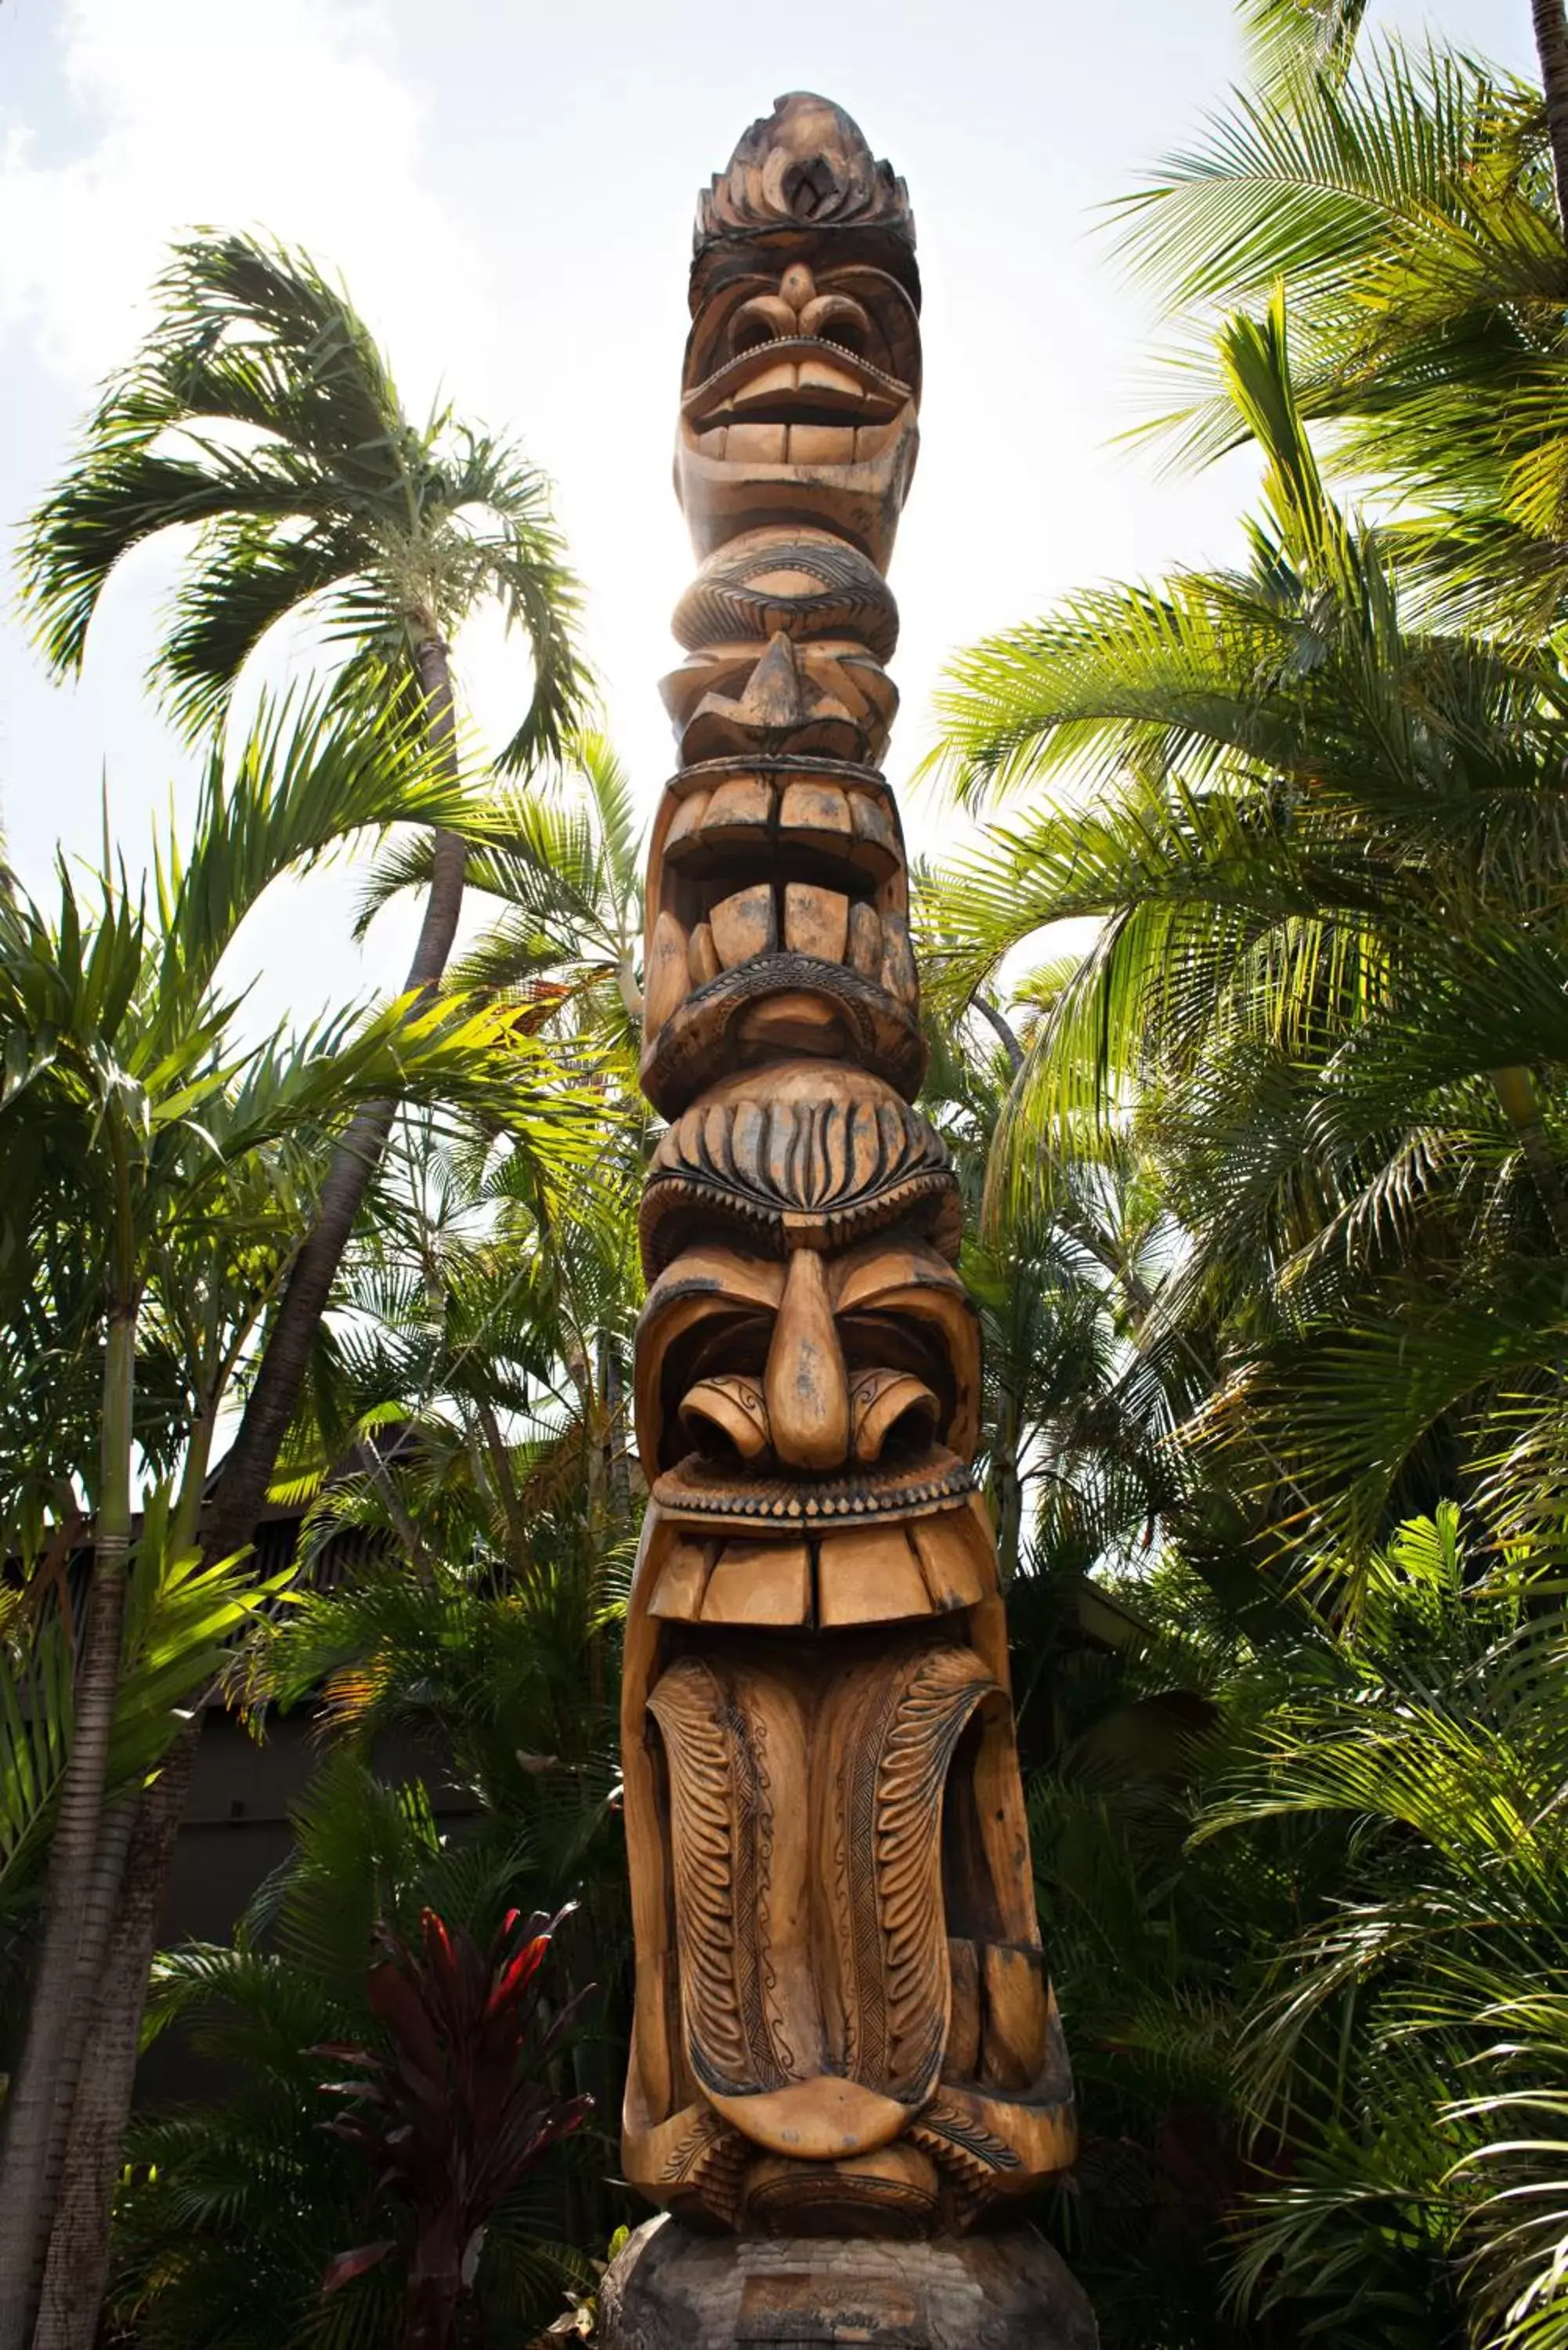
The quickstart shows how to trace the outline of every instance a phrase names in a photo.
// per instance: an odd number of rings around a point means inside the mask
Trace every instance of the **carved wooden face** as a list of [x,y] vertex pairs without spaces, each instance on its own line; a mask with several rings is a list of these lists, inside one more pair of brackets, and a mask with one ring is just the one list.
[[912,474],[918,444],[920,353],[918,317],[909,296],[893,276],[864,265],[830,266],[818,275],[802,259],[774,274],[739,274],[713,290],[699,309],[688,344],[676,461],[676,490],[698,546],[704,554],[742,530],[799,511],[841,532],[885,569]]
[[651,1288],[638,1333],[637,1434],[646,1472],[660,1505],[719,1523],[873,1520],[963,1497],[978,1431],[979,1347],[977,1317],[955,1271],[927,1243],[890,1233],[838,1253],[798,1246],[781,1262],[720,1246],[693,1246],[676,1257]]
[[684,773],[669,790],[656,823],[649,866],[643,1084],[657,1107],[670,1117],[725,1070],[791,1053],[848,1055],[912,1097],[924,1070],[902,837],[891,795],[876,773],[827,761],[720,762]]
[[797,641],[780,629],[771,639],[740,639],[701,647],[661,682],[661,693],[675,727],[683,762],[782,749],[853,762],[877,763],[886,748],[898,704],[897,688],[866,644],[847,635]]

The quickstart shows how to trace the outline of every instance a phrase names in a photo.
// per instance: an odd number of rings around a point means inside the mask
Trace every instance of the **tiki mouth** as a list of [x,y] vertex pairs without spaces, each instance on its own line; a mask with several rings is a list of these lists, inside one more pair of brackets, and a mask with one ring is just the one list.
[[909,386],[855,354],[813,338],[767,341],[729,361],[690,390],[681,401],[680,432],[688,450],[703,458],[739,467],[846,467],[883,459],[912,423],[915,404]]
[[682,1001],[740,966],[783,953],[839,967],[913,1013],[919,994],[901,887],[903,850],[889,795],[871,770],[834,768],[825,760],[819,773],[770,774],[761,765],[718,764],[711,786],[706,776],[678,803],[660,846],[653,945],[659,974],[649,991],[648,1030],[650,1038]]
[[855,897],[868,897],[905,868],[902,844],[888,790],[868,770],[856,775],[851,785],[826,775],[775,776],[735,771],[736,762],[709,787],[700,786],[679,802],[661,845],[664,868],[711,886],[718,898],[768,879],[823,884]]
[[681,417],[697,432],[743,423],[874,426],[894,421],[913,399],[909,387],[852,350],[819,337],[768,338],[727,361],[683,395]]
[[957,1490],[923,1503],[894,1494],[889,1480],[824,1481],[793,1489],[804,1503],[860,1500],[865,1506],[846,1515],[762,1523],[745,1516],[729,1523],[666,1502],[667,1490],[691,1497],[684,1464],[658,1481],[653,1492],[660,1520],[648,1612],[669,1622],[829,1631],[877,1624],[911,1623],[976,1606],[996,1595],[995,1550],[968,1470],[949,1455],[933,1455],[924,1483],[932,1492],[950,1478]]
[[975,1490],[972,1469],[946,1447],[933,1442],[910,1461],[847,1469],[842,1475],[813,1478],[786,1475],[774,1465],[751,1472],[738,1463],[717,1462],[694,1451],[656,1479],[651,1492],[667,1516],[697,1523],[732,1525],[761,1535],[769,1526],[790,1532],[907,1518],[950,1510]]

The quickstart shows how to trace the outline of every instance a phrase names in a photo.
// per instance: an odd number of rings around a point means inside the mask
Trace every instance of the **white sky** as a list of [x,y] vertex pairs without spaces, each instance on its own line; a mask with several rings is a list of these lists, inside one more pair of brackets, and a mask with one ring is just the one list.
[[[675,660],[667,617],[695,566],[669,487],[693,197],[749,122],[787,88],[816,88],[846,107],[910,185],[926,289],[923,454],[892,571],[905,625],[895,670],[905,701],[889,770],[898,781],[929,742],[928,701],[947,651],[985,629],[1025,618],[1070,584],[1224,554],[1250,478],[1246,459],[1199,481],[1158,482],[1150,459],[1106,445],[1132,417],[1151,320],[1145,300],[1118,281],[1093,213],[1191,131],[1239,68],[1229,0],[1137,0],[1033,8],[1000,0],[857,0],[857,5],[697,5],[683,0],[0,0],[0,525],[19,521],[64,463],[95,382],[133,348],[141,298],[171,237],[193,224],[258,226],[306,246],[345,276],[418,412],[441,390],[465,414],[513,433],[558,483],[558,511],[591,597],[587,648],[606,684],[612,729],[650,809],[672,756],[655,681]],[[56,842],[92,854],[107,787],[112,827],[132,862],[192,765],[153,717],[140,685],[171,567],[151,552],[130,563],[101,613],[80,688],[52,687],[14,619],[0,617],[0,813],[10,857],[32,888],[46,888]],[[352,881],[336,874],[281,897],[243,948],[270,1014],[399,982],[406,950],[398,913],[382,918],[362,955],[344,939]],[[1444,34],[1513,67],[1531,65],[1529,0],[1443,0],[1428,16]],[[485,641],[460,648],[480,716],[510,725],[518,672]],[[941,846],[938,812],[906,808],[918,845]],[[1420,9],[1383,7],[1377,21],[1419,26]]]

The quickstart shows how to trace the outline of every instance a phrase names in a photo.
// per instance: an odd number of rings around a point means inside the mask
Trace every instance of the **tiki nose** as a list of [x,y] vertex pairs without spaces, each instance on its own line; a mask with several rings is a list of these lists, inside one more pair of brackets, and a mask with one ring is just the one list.
[[763,1383],[774,1450],[778,1460],[795,1468],[823,1472],[843,1465],[849,1455],[850,1413],[847,1375],[834,1321],[823,1257],[815,1250],[799,1247],[793,1253],[766,1365]]
[[811,269],[802,262],[788,266],[780,278],[780,296],[798,316],[816,296],[815,282]]

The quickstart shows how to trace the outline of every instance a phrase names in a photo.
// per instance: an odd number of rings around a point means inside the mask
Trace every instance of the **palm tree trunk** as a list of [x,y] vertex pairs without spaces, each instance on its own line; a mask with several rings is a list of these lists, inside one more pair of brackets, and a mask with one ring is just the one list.
[[169,1537],[171,1555],[180,1556],[190,1551],[196,1543],[206,1479],[209,1470],[224,1374],[222,1370],[213,1374],[211,1384],[199,1397],[188,1442],[180,1487],[171,1522]]
[[197,1738],[188,1726],[175,1741],[158,1776],[135,1803],[113,1932],[88,2026],[32,2350],[93,2350],[108,2269],[110,2212],[140,2043],[141,2023],[169,1867],[186,1803]]
[[1534,1078],[1528,1068],[1518,1066],[1495,1069],[1490,1074],[1494,1094],[1513,1132],[1560,1253],[1568,1256],[1568,1201],[1564,1199],[1561,1170],[1545,1128]]
[[[381,1158],[397,1104],[389,1100],[368,1105],[353,1119],[332,1158],[310,1231],[299,1251],[268,1334],[243,1419],[202,1532],[203,1554],[211,1561],[228,1556],[252,1538],[297,1399],[316,1336],[369,1183]],[[105,2075],[91,2128],[57,2137],[71,2175],[47,2181],[48,2115],[23,2117],[23,2074],[9,2098],[5,2191],[0,2198],[0,2350],[28,2350],[57,2203],[85,2213],[97,2193],[93,2175],[110,2143],[117,2152],[130,2108],[136,2048],[153,1945],[149,1938],[140,1970],[129,1963],[115,1970],[116,1994],[104,1983],[93,2027],[114,2054],[114,2082]],[[404,992],[429,992],[445,974],[462,909],[468,848],[460,836],[437,833],[431,888]],[[187,1748],[184,1773],[168,1770],[149,1794],[165,1831],[150,1848],[143,1893],[155,1920],[161,1915],[202,1717],[199,1711],[176,1746]],[[453,775],[457,767],[455,714],[448,648],[432,627],[416,633],[412,659],[425,697],[432,747]],[[112,1663],[117,1677],[126,1546],[120,1544]],[[75,1919],[72,1905],[55,1905],[52,1857],[48,1917]],[[47,1940],[39,1975],[40,1996],[49,1990],[54,1974]],[[106,1936],[120,1885],[118,1865],[107,1895]],[[70,2018],[67,2007],[50,2058],[65,2053]],[[125,1526],[129,1534],[129,1424],[127,1420]],[[13,2144],[28,2147],[27,2167],[12,2161]]]
[[1552,152],[1560,217],[1568,231],[1568,19],[1563,0],[1532,0],[1534,37],[1544,95],[1548,136]]
[[1018,1461],[1020,1414],[1016,1398],[1010,1389],[1003,1390],[993,1465],[993,1474],[998,1507],[998,1571],[1003,1591],[1008,1588],[1017,1573],[1021,1558],[1023,1495]]
[[356,1442],[355,1452],[362,1470],[380,1500],[409,1564],[427,1581],[433,1580],[432,1562],[420,1537],[416,1524],[402,1500],[390,1471],[369,1439],[361,1438]]
[[613,1336],[606,1334],[603,1382],[607,1425],[608,1487],[610,1501],[618,1526],[623,1529],[631,1517],[632,1503],[627,1423],[627,1403],[621,1361]]
[[[266,1338],[249,1398],[208,1518],[204,1547],[209,1557],[224,1557],[249,1540],[261,1513],[287,1428],[296,1407],[312,1346],[367,1190],[382,1156],[397,1104],[389,1099],[366,1105],[353,1118],[329,1165],[311,1229],[300,1248]],[[441,981],[454,941],[463,899],[468,848],[462,837],[440,831],[435,837],[431,877],[418,941],[405,983],[405,993],[428,993]],[[431,745],[450,775],[457,773],[455,714],[448,647],[432,629],[416,639],[412,658],[425,699]]]
[[119,1681],[131,1518],[131,1441],[137,1323],[136,1299],[117,1297],[108,1316],[100,1440],[101,1471],[87,1615],[74,1698],[72,1738],[51,1846],[44,1926],[22,2054],[5,2107],[5,2160],[0,2177],[0,2350],[29,2350],[93,1995],[112,1930],[127,1836],[107,1832],[104,1802]]
[[[612,1438],[601,1385],[606,1334],[600,1331],[596,1347],[599,1360],[591,1371],[586,1353],[581,1354],[581,1379],[579,1388],[585,1451],[587,1523],[590,1576],[606,1546],[608,1473]],[[602,1628],[588,1630],[586,1647],[587,1694],[596,1718],[604,1707],[607,1692],[605,1638]]]
[[485,1454],[506,1527],[508,1556],[513,1575],[521,1576],[527,1552],[527,1527],[508,1451],[493,1407],[483,1399],[475,1406]]
[[1025,1055],[1016,1034],[1003,1014],[977,989],[970,998],[971,1006],[979,1013],[1002,1043],[1012,1077],[1016,1078],[1023,1066]]

